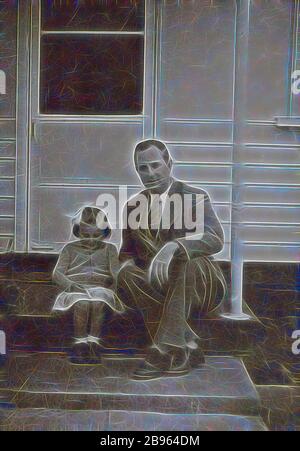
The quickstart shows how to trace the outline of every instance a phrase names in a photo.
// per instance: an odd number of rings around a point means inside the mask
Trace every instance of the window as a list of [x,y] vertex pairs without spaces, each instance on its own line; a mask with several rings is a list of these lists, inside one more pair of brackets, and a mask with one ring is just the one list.
[[41,66],[40,89],[40,113],[45,114],[86,115],[108,115],[113,114],[128,115],[141,114],[143,109],[144,47],[144,0],[71,0],[67,2],[42,0],[41,27]]
[[17,39],[16,33],[17,13],[17,4],[16,0],[0,0],[0,71],[0,116],[3,117],[11,118],[15,117],[16,68],[16,59],[17,47],[16,43]]

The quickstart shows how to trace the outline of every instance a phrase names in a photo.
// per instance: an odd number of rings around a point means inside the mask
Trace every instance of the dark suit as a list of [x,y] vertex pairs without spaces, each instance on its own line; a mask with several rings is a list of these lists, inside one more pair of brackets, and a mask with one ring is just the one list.
[[[221,251],[224,244],[223,229],[212,207],[208,194],[203,190],[189,186],[182,182],[174,180],[168,193],[170,197],[174,194],[178,194],[181,198],[184,206],[184,195],[190,195],[193,220],[203,221],[203,218],[196,218],[196,205],[200,195],[204,196],[204,234],[194,239],[188,239],[186,234],[191,234],[199,229],[189,230],[184,226],[183,216],[181,229],[176,228],[176,212],[171,208],[170,228],[166,230],[161,229],[155,230],[140,227],[136,230],[129,228],[123,230],[123,241],[120,256],[122,261],[133,260],[134,264],[125,266],[119,276],[119,290],[124,302],[139,309],[142,314],[153,344],[162,352],[167,351],[169,346],[185,348],[190,341],[197,337],[189,324],[189,317],[194,308],[198,309],[202,314],[212,313],[218,306],[216,300],[218,286],[220,282],[226,291],[226,286],[222,272],[218,265],[211,256]],[[148,281],[148,269],[154,257],[165,244],[174,241],[179,244],[179,249],[176,253],[169,268],[169,281],[168,286],[161,289],[153,288]],[[128,206],[124,219],[128,218],[134,207]],[[150,200],[150,192],[145,189],[142,193]],[[149,210],[144,213],[149,216]]]

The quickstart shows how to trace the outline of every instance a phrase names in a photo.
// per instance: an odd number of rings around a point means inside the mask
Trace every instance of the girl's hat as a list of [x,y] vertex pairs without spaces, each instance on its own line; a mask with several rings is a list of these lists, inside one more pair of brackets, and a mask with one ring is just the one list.
[[82,210],[80,222],[73,225],[73,235],[78,238],[83,239],[87,239],[108,238],[111,234],[111,229],[106,214],[100,209],[96,207],[86,207]]

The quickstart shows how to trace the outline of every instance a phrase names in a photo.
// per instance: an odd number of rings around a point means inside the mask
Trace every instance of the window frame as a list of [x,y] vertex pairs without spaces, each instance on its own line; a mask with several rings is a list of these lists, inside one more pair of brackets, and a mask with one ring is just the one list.
[[[36,94],[35,98],[32,103],[32,119],[37,120],[45,119],[50,121],[59,119],[67,121],[71,120],[83,122],[89,122],[102,121],[106,119],[119,121],[118,119],[131,121],[144,118],[146,114],[147,76],[147,36],[149,32],[149,10],[149,5],[148,0],[144,0],[144,12],[145,16],[144,31],[67,31],[63,30],[59,31],[42,31],[42,9],[41,0],[38,0],[37,4],[33,3],[32,8],[32,47],[36,43],[36,51],[32,48],[32,66],[32,74],[36,73],[36,78],[33,82],[33,90]],[[142,112],[139,114],[101,114],[97,113],[93,114],[61,114],[57,113],[51,114],[41,112],[40,96],[41,94],[41,44],[43,35],[67,35],[71,36],[82,35],[108,35],[116,36],[120,35],[135,36],[143,36],[143,46],[144,50],[143,63],[143,77],[142,84],[143,88],[142,97]]]

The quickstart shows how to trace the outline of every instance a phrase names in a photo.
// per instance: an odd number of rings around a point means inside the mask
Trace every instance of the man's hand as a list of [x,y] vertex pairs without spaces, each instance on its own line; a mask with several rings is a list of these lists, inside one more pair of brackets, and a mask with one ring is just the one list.
[[176,251],[178,250],[179,246],[176,242],[170,242],[165,245],[158,253],[153,260],[150,266],[148,275],[150,284],[161,288],[168,283],[169,277],[169,267],[172,260]]

